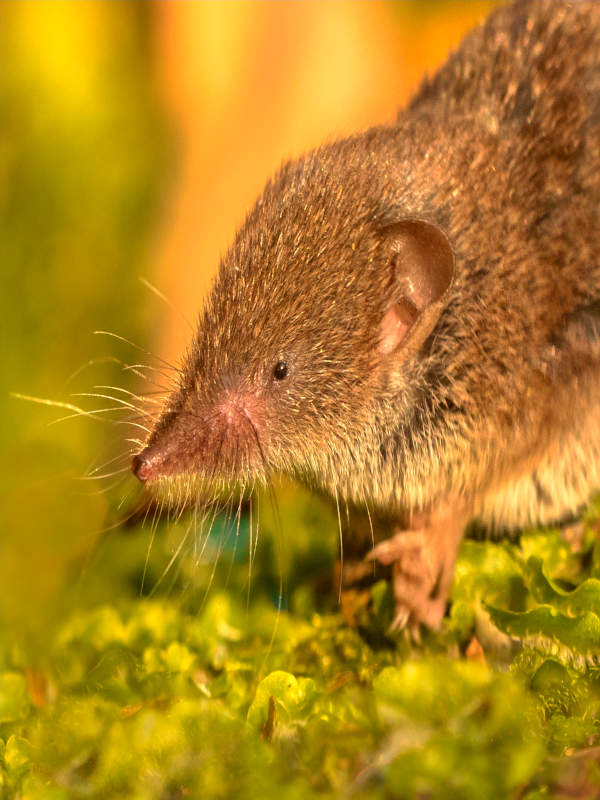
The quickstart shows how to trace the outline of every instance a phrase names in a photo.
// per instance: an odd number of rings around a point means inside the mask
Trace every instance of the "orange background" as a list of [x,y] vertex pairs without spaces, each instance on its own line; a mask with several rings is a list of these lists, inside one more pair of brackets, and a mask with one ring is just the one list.
[[[180,169],[159,249],[157,283],[184,317],[194,320],[222,253],[264,183],[282,161],[328,139],[391,120],[418,85],[424,73],[438,67],[467,30],[487,14],[494,2],[324,2],[312,0],[303,3],[255,2],[156,3],[157,68],[159,84],[178,141]],[[176,360],[187,342],[189,330],[178,315],[167,315],[157,347],[168,360]]]

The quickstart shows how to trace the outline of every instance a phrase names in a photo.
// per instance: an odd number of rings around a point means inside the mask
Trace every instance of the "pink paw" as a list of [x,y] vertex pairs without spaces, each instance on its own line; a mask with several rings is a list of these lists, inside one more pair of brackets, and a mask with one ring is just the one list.
[[366,557],[370,560],[375,560],[385,565],[393,565],[393,585],[396,604],[392,629],[408,628],[416,634],[421,624],[434,629],[439,628],[444,615],[451,586],[457,551],[462,535],[461,519],[444,516],[428,520],[429,524],[420,529],[402,531],[376,545]]

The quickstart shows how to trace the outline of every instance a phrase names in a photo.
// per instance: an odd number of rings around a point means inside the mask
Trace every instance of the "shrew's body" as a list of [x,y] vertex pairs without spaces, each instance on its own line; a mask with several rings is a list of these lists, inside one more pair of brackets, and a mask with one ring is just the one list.
[[181,473],[251,482],[279,470],[400,519],[408,511],[412,531],[395,531],[370,556],[393,566],[399,621],[438,623],[444,610],[464,524],[473,517],[504,528],[558,520],[583,504],[600,479],[600,4],[541,2],[504,6],[476,29],[391,126],[379,127],[323,147],[283,166],[252,209],[225,258],[204,312],[178,391],[170,399],[133,468],[142,480],[164,480]]

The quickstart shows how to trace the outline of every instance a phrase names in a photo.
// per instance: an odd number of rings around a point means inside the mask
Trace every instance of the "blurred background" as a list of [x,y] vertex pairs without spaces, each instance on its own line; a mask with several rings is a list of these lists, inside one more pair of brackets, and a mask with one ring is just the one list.
[[[172,591],[182,574],[165,570],[187,534],[184,526],[153,538],[150,524],[142,525],[142,492],[127,475],[130,429],[118,423],[120,410],[60,420],[76,412],[16,398],[15,393],[92,410],[117,406],[112,400],[80,396],[95,393],[128,398],[108,386],[134,392],[150,392],[170,378],[164,362],[178,363],[205,294],[222,254],[262,185],[281,161],[325,140],[392,119],[426,72],[436,68],[469,28],[490,10],[491,2],[417,2],[166,2],[0,2],[0,201],[2,292],[0,296],[4,369],[0,402],[1,503],[0,508],[0,622],[41,643],[46,625],[70,609],[154,590]],[[291,524],[306,531],[305,573],[316,560],[336,556],[337,538],[325,534],[328,512],[299,493],[283,494],[282,517],[306,510]],[[147,280],[170,301],[166,303],[139,278]],[[202,586],[205,576],[201,571],[187,580]],[[93,332],[110,331],[128,341]],[[320,523],[323,540],[314,537]]]

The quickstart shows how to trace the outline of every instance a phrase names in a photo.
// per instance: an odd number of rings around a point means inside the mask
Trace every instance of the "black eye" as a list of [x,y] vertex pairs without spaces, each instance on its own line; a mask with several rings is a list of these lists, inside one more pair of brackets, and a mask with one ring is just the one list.
[[273,374],[275,379],[279,381],[285,379],[288,374],[288,367],[285,361],[280,361],[275,365]]

